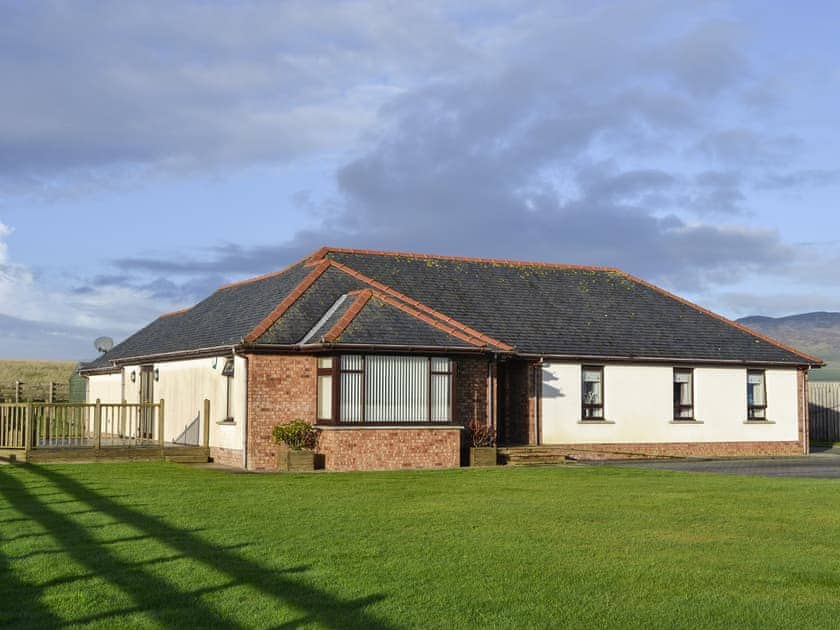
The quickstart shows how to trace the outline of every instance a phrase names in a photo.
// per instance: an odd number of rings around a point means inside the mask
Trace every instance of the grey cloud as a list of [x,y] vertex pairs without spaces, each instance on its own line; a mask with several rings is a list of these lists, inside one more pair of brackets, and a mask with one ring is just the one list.
[[112,332],[58,324],[43,323],[0,314],[0,357],[9,358],[83,360],[89,360],[95,357],[96,353],[92,341],[97,337]]
[[[747,211],[743,169],[787,161],[798,140],[764,132],[756,105],[737,101],[756,78],[743,52],[743,32],[698,6],[690,28],[680,30],[682,11],[665,2],[640,2],[572,12],[556,3],[540,5],[473,31],[469,46],[434,19],[420,20],[415,34],[397,14],[384,17],[375,11],[349,16],[345,35],[338,37],[337,59],[327,56],[324,82],[305,69],[316,51],[300,33],[319,29],[294,23],[280,34],[271,25],[257,25],[256,50],[271,50],[270,39],[288,33],[295,55],[267,55],[277,63],[261,70],[282,80],[264,83],[259,68],[240,74],[252,87],[228,86],[221,52],[240,49],[237,35],[226,29],[207,43],[209,78],[193,67],[179,67],[180,74],[137,78],[123,68],[120,85],[136,86],[160,80],[179,98],[173,111],[155,108],[132,123],[145,132],[130,160],[180,160],[180,146],[194,155],[275,159],[288,146],[282,129],[250,123],[266,119],[288,78],[293,85],[287,100],[297,108],[330,101],[337,85],[350,92],[364,74],[394,72],[404,79],[399,92],[382,99],[355,155],[335,175],[341,199],[324,211],[324,223],[275,246],[245,247],[225,243],[178,258],[148,255],[126,257],[113,262],[120,273],[139,277],[129,281],[171,297],[181,286],[274,270],[324,244],[329,244],[614,265],[680,289],[737,281],[756,269],[781,269],[793,254],[776,233],[688,221],[687,216],[730,215]],[[744,120],[726,129],[710,128],[710,121],[719,120],[724,100],[728,117]],[[419,41],[441,49],[424,52],[416,62],[407,60]],[[195,37],[211,28],[200,9],[193,9],[200,22]],[[273,105],[253,116],[243,114],[253,103]],[[338,76],[355,57],[362,69]],[[178,13],[170,29],[183,29],[183,15]],[[173,85],[186,76],[185,96]],[[196,120],[178,120],[183,112],[198,113]],[[406,78],[420,70],[428,73],[422,80]],[[166,28],[161,41],[177,45]],[[163,144],[155,135],[164,128],[169,135]],[[370,64],[377,59],[387,59],[381,69]],[[396,34],[383,33],[399,22]],[[312,203],[303,193],[296,202]],[[202,108],[206,96],[213,111]]]
[[766,189],[777,190],[794,188],[798,188],[806,186],[823,186],[834,185],[840,182],[840,170],[836,169],[832,170],[826,169],[807,169],[769,174],[757,182],[757,187]]

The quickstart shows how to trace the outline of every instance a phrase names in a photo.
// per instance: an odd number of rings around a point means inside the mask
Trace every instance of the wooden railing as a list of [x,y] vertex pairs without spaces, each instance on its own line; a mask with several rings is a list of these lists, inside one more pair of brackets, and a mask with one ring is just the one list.
[[98,400],[94,403],[0,403],[0,449],[23,449],[84,447],[98,449],[112,447],[134,447],[155,446],[164,447],[164,400],[157,403],[102,403]]

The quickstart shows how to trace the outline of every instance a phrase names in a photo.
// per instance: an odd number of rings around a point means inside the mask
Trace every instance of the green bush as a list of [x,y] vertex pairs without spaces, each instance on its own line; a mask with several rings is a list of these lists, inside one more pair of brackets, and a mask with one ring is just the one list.
[[318,434],[316,429],[309,423],[300,420],[296,420],[289,423],[276,425],[271,433],[278,444],[282,443],[287,445],[291,449],[296,451],[301,450],[314,450],[317,444],[317,440]]

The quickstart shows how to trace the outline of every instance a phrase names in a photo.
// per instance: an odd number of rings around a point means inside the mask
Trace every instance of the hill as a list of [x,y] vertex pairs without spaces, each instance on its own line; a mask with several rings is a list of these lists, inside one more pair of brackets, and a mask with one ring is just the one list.
[[821,358],[826,361],[827,367],[811,372],[811,380],[840,380],[840,313],[832,312],[815,312],[776,318],[760,316],[743,317],[738,322],[805,352]]

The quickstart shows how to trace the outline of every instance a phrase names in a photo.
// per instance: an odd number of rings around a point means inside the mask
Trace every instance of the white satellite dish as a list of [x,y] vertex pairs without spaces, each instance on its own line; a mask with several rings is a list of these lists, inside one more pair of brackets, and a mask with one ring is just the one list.
[[94,345],[97,351],[101,353],[106,353],[112,349],[114,345],[114,340],[110,337],[105,336],[97,338],[94,342]]

